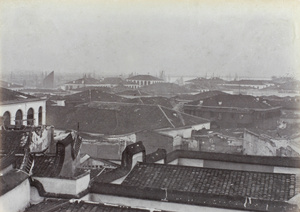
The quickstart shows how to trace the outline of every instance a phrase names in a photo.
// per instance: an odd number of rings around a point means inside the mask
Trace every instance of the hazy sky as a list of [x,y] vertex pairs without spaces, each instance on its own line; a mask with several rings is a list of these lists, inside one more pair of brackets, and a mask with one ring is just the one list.
[[32,0],[24,1],[6,0],[0,2],[1,32],[1,72],[6,73],[19,70],[45,71],[49,72],[53,70],[58,73],[71,72],[94,72],[106,74],[115,74],[136,72],[142,74],[149,73],[156,74],[163,69],[168,75],[197,75],[202,76],[206,73],[224,76],[237,74],[241,76],[266,77],[274,75],[296,74],[300,72],[300,52],[299,20],[300,13],[299,0],[261,0],[257,1],[239,0],[186,1],[172,0],[136,0],[110,1],[75,0],[71,1],[41,0]]

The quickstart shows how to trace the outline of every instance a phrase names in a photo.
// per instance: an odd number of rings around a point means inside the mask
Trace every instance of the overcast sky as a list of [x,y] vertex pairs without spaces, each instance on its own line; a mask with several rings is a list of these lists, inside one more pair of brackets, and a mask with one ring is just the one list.
[[218,0],[207,1],[151,0],[95,1],[89,0],[57,1],[53,0],[41,1],[35,0],[23,1],[7,0],[2,2],[0,12],[1,16],[1,73],[7,73],[14,71],[54,71],[58,73],[83,72],[95,72],[106,75],[136,72],[142,74],[150,73],[156,74],[163,69],[167,75],[195,75],[202,76],[206,74],[218,76],[235,75],[257,77],[265,77],[290,74],[297,75],[300,71],[299,19],[300,13],[299,0],[276,1]]

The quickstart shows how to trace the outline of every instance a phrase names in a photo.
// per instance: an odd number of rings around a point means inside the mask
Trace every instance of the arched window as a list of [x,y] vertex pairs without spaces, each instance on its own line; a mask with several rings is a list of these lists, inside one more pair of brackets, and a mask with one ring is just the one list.
[[31,108],[30,108],[27,113],[27,125],[33,125],[34,123],[34,110]]
[[42,125],[42,120],[43,122],[42,118],[42,115],[43,111],[42,106],[39,107],[38,116],[38,124],[41,125]]
[[4,122],[4,126],[7,126],[11,124],[10,120],[11,118],[10,112],[8,111],[7,111],[3,114]]
[[15,122],[16,126],[21,126],[23,123],[23,114],[22,110],[19,109],[16,113],[15,118]]

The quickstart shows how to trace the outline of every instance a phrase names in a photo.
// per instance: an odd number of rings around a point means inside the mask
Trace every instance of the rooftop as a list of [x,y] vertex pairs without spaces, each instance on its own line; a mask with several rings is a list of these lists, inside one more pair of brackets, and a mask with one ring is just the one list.
[[45,199],[44,201],[36,205],[33,205],[29,207],[24,211],[27,212],[36,212],[40,211],[47,212],[53,211],[60,212],[76,212],[80,211],[89,212],[126,212],[142,212],[151,211],[146,209],[133,208],[126,206],[119,206],[100,203],[97,203],[88,201],[88,202],[81,200],[77,200],[71,199],[73,200],[57,199]]
[[99,101],[106,102],[122,102],[128,99],[119,96],[112,93],[107,92],[102,90],[96,89],[89,89],[75,94],[64,96],[63,100],[64,98],[68,103],[68,101],[70,102],[74,101],[81,102]]
[[176,96],[177,99],[190,100],[192,101],[205,99],[208,98],[221,94],[225,94],[224,92],[216,90],[211,91],[203,92],[196,94],[193,95],[189,94],[184,94]]
[[149,75],[138,75],[131,77],[127,78],[127,80],[148,80],[159,81],[163,81],[162,79]]
[[99,84],[100,82],[100,81],[94,78],[86,77],[84,77],[79,79],[71,81],[70,81],[64,84]]
[[183,113],[161,106],[157,105],[124,104],[116,104],[107,105],[107,109],[99,109],[99,105],[95,104],[92,104],[88,106],[76,107],[51,107],[47,108],[47,124],[55,125],[57,129],[77,129],[78,122],[80,126],[80,131],[85,132],[104,134],[118,135],[136,132],[145,129],[149,130],[167,128],[176,128],[208,123],[208,120]]
[[145,86],[141,87],[140,90],[147,93],[161,96],[162,95],[176,95],[182,93],[187,93],[190,91],[184,87],[178,85],[173,83],[169,83],[163,82],[165,83],[158,83]]
[[247,197],[263,200],[282,201],[286,201],[295,196],[295,187],[296,182],[295,175],[289,174],[264,173],[256,172],[228,170],[205,168],[157,164],[138,163],[122,183],[122,185],[142,188],[146,187],[151,188],[165,189],[186,192],[190,192],[203,194],[224,195],[228,196]]
[[0,175],[0,196],[6,193],[11,190],[17,186],[29,177],[27,174],[22,171],[18,170],[13,170],[4,175]]
[[146,96],[150,95],[144,92],[142,92],[138,89],[134,90],[127,90],[116,93],[117,95],[121,95],[134,96]]
[[226,84],[232,84],[237,85],[235,84],[246,85],[265,85],[267,83],[272,83],[271,81],[263,80],[236,80],[232,81],[226,82]]
[[8,89],[1,87],[0,90],[0,102],[3,103],[14,101],[18,102],[23,101],[33,100],[38,99],[34,96],[30,95]]
[[116,77],[106,77],[108,78],[104,78],[100,83],[101,84],[112,84],[117,85],[125,82],[122,78]]
[[173,103],[174,101],[172,99],[164,97],[160,97],[158,96],[156,97],[142,97],[130,99],[129,99],[125,102],[132,103],[154,105],[159,105],[164,106],[169,108],[173,108],[172,102]]
[[9,88],[21,88],[24,86],[22,85],[21,85],[14,83],[1,80],[0,81],[0,87]]
[[252,109],[269,109],[274,108],[267,102],[260,99],[262,98],[257,98],[253,96],[247,95],[238,95],[222,94],[218,94],[220,95],[213,96],[202,100],[202,105],[198,100],[193,102],[187,103],[190,105],[199,105],[209,107],[220,107],[218,108],[227,107],[235,108]]

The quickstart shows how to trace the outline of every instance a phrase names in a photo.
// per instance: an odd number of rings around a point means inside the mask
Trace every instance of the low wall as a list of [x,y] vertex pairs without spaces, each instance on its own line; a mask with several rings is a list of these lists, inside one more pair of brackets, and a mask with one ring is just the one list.
[[37,180],[43,185],[45,192],[59,194],[77,195],[87,189],[90,181],[90,175],[89,173],[85,173],[77,178],[78,179],[68,179],[58,178],[38,177],[34,177],[35,180]]
[[27,179],[10,191],[1,196],[0,197],[0,211],[5,212],[15,212],[24,211],[25,208],[29,205],[30,199],[30,184],[28,179]]

